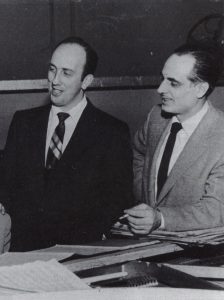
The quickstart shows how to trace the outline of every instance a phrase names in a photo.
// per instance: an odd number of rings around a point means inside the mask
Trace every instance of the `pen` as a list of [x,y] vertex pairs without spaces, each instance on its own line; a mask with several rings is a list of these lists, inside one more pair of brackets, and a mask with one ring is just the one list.
[[124,216],[119,217],[119,220],[122,220],[128,217],[130,215],[126,214],[122,215]]

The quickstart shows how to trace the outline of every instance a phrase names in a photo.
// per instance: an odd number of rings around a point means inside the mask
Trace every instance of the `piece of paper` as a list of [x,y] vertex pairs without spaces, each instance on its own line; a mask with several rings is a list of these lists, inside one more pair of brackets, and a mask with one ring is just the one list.
[[45,253],[67,253],[74,254],[87,255],[91,255],[98,254],[104,252],[108,252],[112,251],[117,250],[118,247],[104,246],[100,246],[82,245],[55,245],[55,246],[44,249],[38,250],[38,252]]
[[124,241],[118,242],[118,246],[108,246],[86,245],[56,245],[52,247],[47,248],[29,252],[8,252],[0,255],[0,266],[7,266],[18,265],[30,262],[41,261],[48,261],[52,259],[56,259],[58,261],[68,258],[74,254],[77,254],[86,257],[99,254],[108,253],[115,251],[125,250],[140,247],[142,247],[154,244],[159,243],[159,241],[130,241],[126,240],[124,244]]
[[91,288],[86,284],[77,276],[55,260],[51,260],[47,262],[38,261],[31,263],[20,265],[5,267],[0,267],[0,289],[8,288],[12,288],[11,293],[17,289],[18,289],[18,292],[39,292],[62,291],[80,289],[86,289]]
[[52,259],[56,259],[58,261],[66,258],[72,255],[72,253],[66,252],[67,253],[61,252],[43,252],[45,253],[39,252],[7,252],[5,253],[0,255],[0,267],[5,266],[18,265],[39,260],[40,261],[48,261]]
[[[187,244],[192,244],[203,245],[207,244],[212,245],[216,245],[220,244],[224,242],[224,227],[215,227],[217,228],[212,228],[200,230],[182,231],[178,231],[174,232],[163,230],[156,230],[145,236],[151,240],[170,241],[174,243]],[[134,235],[129,229],[127,225],[117,222],[113,227],[111,231],[113,235],[128,236],[130,237]]]
[[114,246],[89,245],[56,245],[52,247],[44,249],[38,250],[42,253],[65,253],[76,254],[85,256],[89,256],[97,254],[109,253],[110,252],[124,250],[136,248],[158,243],[160,241],[140,241],[138,240],[129,242],[127,239],[124,244],[120,244],[120,246],[118,241],[118,245]]

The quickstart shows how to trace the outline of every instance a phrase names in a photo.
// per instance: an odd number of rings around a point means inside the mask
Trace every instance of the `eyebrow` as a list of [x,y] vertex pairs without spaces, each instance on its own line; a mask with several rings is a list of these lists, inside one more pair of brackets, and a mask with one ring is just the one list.
[[[61,68],[62,70],[67,71],[73,72],[75,71],[69,68]],[[50,63],[49,62],[48,67],[52,66],[56,68],[57,69],[61,69],[59,68],[52,63]]]
[[181,82],[177,80],[176,79],[171,77],[167,77],[167,81],[168,79],[171,83],[172,82],[180,84]]

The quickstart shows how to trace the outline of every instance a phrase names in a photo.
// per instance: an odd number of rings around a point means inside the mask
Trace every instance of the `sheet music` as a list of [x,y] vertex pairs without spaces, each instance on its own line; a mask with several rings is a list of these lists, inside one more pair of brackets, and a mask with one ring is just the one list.
[[[162,230],[155,230],[146,236],[151,240],[157,240],[155,239],[161,240],[177,242],[184,244],[195,244],[202,245],[206,244],[213,245],[218,245],[224,242],[224,227],[218,227],[212,228],[199,230],[183,231],[175,231],[177,232]],[[127,225],[118,222],[114,224],[114,225],[111,231],[113,235],[133,236],[133,233],[129,229]]]
[[136,242],[129,242],[127,239],[124,245],[115,246],[89,245],[56,245],[52,247],[44,249],[38,250],[42,253],[67,253],[74,254],[87,255],[85,256],[92,255],[106,253],[112,252],[115,251],[124,250],[141,247],[158,243],[158,241],[142,241],[136,240]]
[[6,267],[0,267],[0,291],[5,288],[12,288],[11,294],[14,289],[15,293],[20,291],[29,292],[39,292],[62,291],[78,289],[86,289],[91,288],[86,284],[77,276],[55,260],[54,259],[47,262],[39,261],[34,262],[21,265],[12,266]]
[[25,263],[37,261],[37,260],[44,261],[48,261],[52,259],[56,259],[58,261],[66,258],[72,255],[72,253],[66,252],[43,252],[45,253],[39,252],[7,252],[5,253],[0,255],[0,267],[3,266],[7,266],[23,264]]

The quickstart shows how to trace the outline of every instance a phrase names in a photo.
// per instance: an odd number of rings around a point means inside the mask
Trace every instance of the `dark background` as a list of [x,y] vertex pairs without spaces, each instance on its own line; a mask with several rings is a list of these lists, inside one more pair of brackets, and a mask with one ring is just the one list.
[[185,41],[189,31],[196,22],[208,15],[223,12],[223,1],[219,0],[0,0],[0,80],[38,79],[46,78],[47,63],[52,50],[56,43],[62,39],[72,34],[78,35],[90,42],[98,52],[100,59],[96,75],[98,77],[141,76],[158,76],[164,61],[172,50]]

